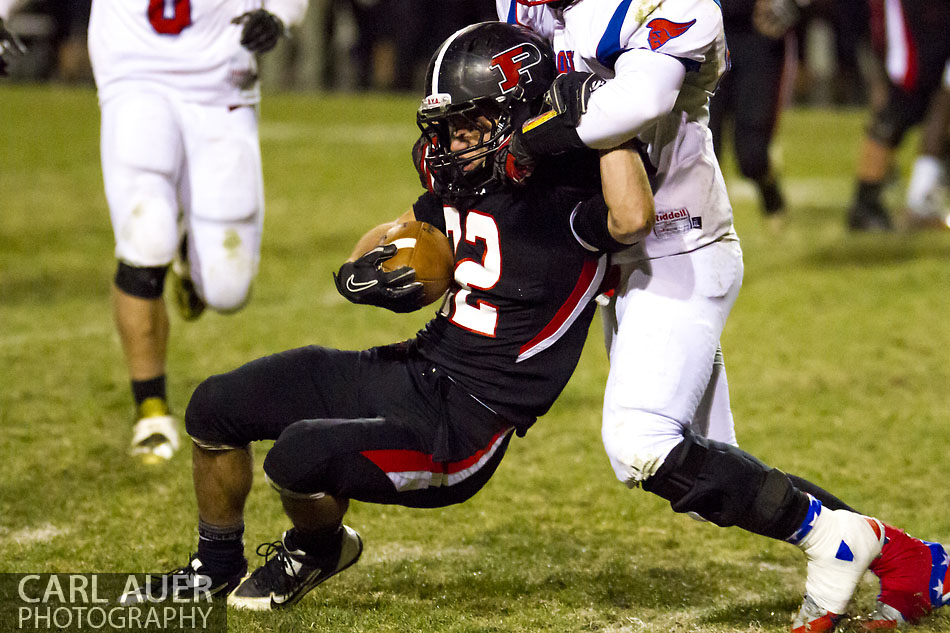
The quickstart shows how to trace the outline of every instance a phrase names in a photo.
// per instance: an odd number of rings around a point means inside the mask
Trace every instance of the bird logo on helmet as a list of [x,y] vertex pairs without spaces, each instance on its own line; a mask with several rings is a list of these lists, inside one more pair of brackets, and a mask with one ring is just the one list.
[[[498,22],[485,22],[463,28],[448,38],[435,52],[429,63],[426,76],[426,94],[417,112],[417,122],[428,144],[424,153],[425,167],[436,193],[449,200],[461,200],[481,195],[503,184],[504,178],[495,165],[494,155],[507,144],[511,134],[525,121],[541,111],[544,96],[557,74],[554,52],[544,40],[524,27]],[[486,130],[478,143],[457,151],[451,150],[451,131],[460,127]]]

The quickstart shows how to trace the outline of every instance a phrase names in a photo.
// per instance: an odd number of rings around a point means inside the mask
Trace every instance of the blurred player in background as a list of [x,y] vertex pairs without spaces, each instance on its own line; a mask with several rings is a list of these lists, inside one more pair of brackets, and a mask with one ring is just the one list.
[[853,201],[847,216],[847,226],[853,231],[887,231],[893,228],[892,220],[882,201],[882,192],[893,169],[895,153],[908,130],[923,120],[933,97],[939,89],[950,54],[950,3],[945,0],[871,0],[872,36],[885,67],[888,85],[886,102],[874,111],[859,152],[857,171],[857,183]]
[[553,42],[561,73],[549,94],[556,111],[529,121],[511,137],[509,173],[520,179],[538,157],[591,147],[605,150],[627,141],[642,146],[655,193],[656,225],[645,239],[612,259],[620,265],[620,285],[605,315],[605,332],[610,364],[603,414],[603,443],[618,480],[630,487],[641,487],[668,500],[675,511],[692,513],[721,526],[732,526],[797,545],[809,559],[804,600],[793,622],[793,632],[829,631],[839,622],[864,571],[870,567],[881,579],[880,606],[872,617],[881,626],[916,618],[945,603],[949,596],[928,589],[934,578],[942,581],[948,574],[946,549],[911,537],[875,519],[861,516],[819,486],[769,467],[737,447],[720,344],[722,329],[740,288],[743,271],[742,254],[732,223],[732,212],[708,127],[708,101],[726,67],[726,46],[719,2],[712,0],[496,0],[499,19],[525,25]]
[[0,77],[8,76],[7,67],[12,57],[23,55],[26,51],[25,47],[17,35],[8,29],[4,24],[4,20],[8,19],[12,11],[19,2],[16,0],[0,0]]
[[947,195],[948,182],[948,168],[950,164],[950,63],[948,63],[944,75],[943,84],[933,97],[928,114],[922,128],[919,153],[913,165],[906,193],[906,221],[909,229],[936,229],[945,230],[950,228],[950,199]]
[[[422,288],[408,267],[385,273],[379,265],[397,251],[396,245],[380,246],[380,238],[397,222],[425,220],[449,236],[454,252],[454,281],[440,311],[413,340],[359,352],[311,346],[269,356],[205,381],[196,389],[186,413],[187,431],[194,440],[194,474],[199,513],[199,550],[186,567],[158,579],[152,595],[189,594],[197,583],[229,595],[228,605],[260,611],[292,605],[316,585],[356,562],[363,547],[358,533],[341,523],[350,499],[412,507],[440,507],[465,501],[486,484],[504,455],[513,433],[523,435],[557,398],[578,363],[607,266],[606,252],[621,249],[645,235],[653,223],[653,202],[642,160],[633,148],[605,152],[598,163],[595,151],[569,157],[567,171],[553,161],[540,165],[523,189],[506,182],[497,159],[513,128],[537,112],[555,73],[553,53],[545,42],[525,29],[490,21],[468,27],[451,36],[434,54],[418,119],[425,140],[414,152],[430,190],[395,222],[376,227],[363,236],[335,278],[338,290],[350,301],[406,312],[419,308]],[[264,462],[264,472],[279,493],[293,526],[280,540],[257,549],[266,562],[234,589],[244,573],[243,510],[253,474],[249,441],[277,439]],[[141,591],[124,597],[126,604],[148,599]]]
[[306,11],[306,0],[269,0],[264,8],[259,0],[95,0],[87,39],[100,102],[102,170],[116,244],[117,267],[113,287],[113,310],[130,377],[136,412],[130,454],[149,463],[171,458],[179,443],[176,421],[170,414],[166,396],[166,356],[170,322],[163,297],[166,274],[171,264],[176,305],[185,321],[197,318],[206,306],[223,313],[238,311],[247,301],[258,267],[264,204],[258,129],[259,86],[255,54],[267,52]]
[[724,75],[710,103],[710,123],[716,155],[722,159],[726,132],[730,130],[729,139],[736,156],[741,174],[753,182],[758,192],[762,211],[773,229],[781,228],[785,216],[786,206],[778,175],[771,160],[769,151],[781,110],[786,61],[792,24],[765,10],[772,0],[732,0],[722,6],[723,19],[732,68]]

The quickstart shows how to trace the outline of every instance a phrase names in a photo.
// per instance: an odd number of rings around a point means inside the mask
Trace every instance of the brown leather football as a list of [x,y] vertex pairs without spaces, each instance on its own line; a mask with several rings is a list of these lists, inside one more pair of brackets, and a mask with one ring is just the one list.
[[381,244],[396,244],[398,250],[393,257],[382,262],[381,267],[388,272],[404,266],[409,266],[415,270],[416,280],[423,283],[423,306],[428,305],[440,299],[449,287],[454,275],[454,254],[448,238],[434,226],[420,221],[413,221],[399,224],[389,230],[381,240]]

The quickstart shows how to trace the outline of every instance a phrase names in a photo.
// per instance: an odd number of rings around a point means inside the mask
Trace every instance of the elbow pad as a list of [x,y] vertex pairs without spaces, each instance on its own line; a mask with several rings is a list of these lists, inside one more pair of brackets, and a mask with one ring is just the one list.
[[607,223],[609,208],[601,195],[592,199],[584,201],[575,206],[570,219],[571,228],[575,238],[585,248],[592,251],[598,251],[613,253],[621,251],[632,246],[615,240],[610,233]]

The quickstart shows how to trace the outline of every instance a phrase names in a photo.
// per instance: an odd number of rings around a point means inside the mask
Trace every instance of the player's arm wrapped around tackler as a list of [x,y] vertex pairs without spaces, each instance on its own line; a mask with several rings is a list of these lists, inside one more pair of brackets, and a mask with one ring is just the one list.
[[16,34],[6,28],[2,18],[0,18],[0,77],[7,76],[7,69],[8,61],[11,56],[17,56],[25,54],[26,49]]
[[394,256],[398,249],[394,243],[375,247],[353,261],[345,262],[334,276],[334,280],[339,293],[353,303],[378,306],[399,313],[413,312],[422,306],[423,285],[415,280],[415,271],[409,267],[403,267],[390,271],[382,270],[381,263]]
[[545,103],[550,109],[526,122],[513,133],[503,157],[506,173],[510,179],[519,182],[540,157],[554,155],[587,147],[576,132],[581,116],[586,112],[591,93],[603,84],[604,80],[589,72],[572,71],[558,76],[545,94]]
[[619,147],[600,153],[600,164],[602,195],[582,201],[574,208],[570,220],[572,230],[579,243],[590,251],[618,252],[643,239],[652,229],[655,223],[655,208],[650,182],[636,141],[630,141]]

